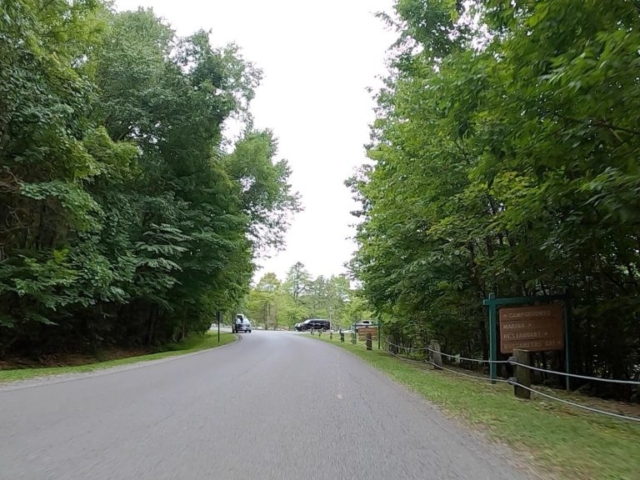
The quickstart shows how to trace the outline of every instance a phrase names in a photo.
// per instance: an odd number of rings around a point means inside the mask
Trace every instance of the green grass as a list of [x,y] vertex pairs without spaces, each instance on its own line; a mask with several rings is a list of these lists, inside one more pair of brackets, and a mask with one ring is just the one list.
[[97,370],[145,361],[156,360],[201,351],[230,343],[236,340],[236,335],[229,333],[221,333],[220,342],[218,344],[217,333],[210,332],[204,335],[192,337],[180,343],[167,346],[166,350],[158,353],[124,358],[119,359],[74,366],[31,368],[24,368],[5,370],[0,370],[0,383],[9,382],[28,379],[40,376],[46,376],[64,374],[91,372]]
[[[421,368],[407,363],[378,350],[366,351],[362,342],[355,346],[348,343],[341,344],[337,336],[331,341],[328,336],[322,335],[321,340],[336,344],[363,359],[395,380],[407,386],[441,408],[447,414],[486,433],[491,439],[511,446],[515,456],[526,460],[543,470],[553,478],[637,480],[640,474],[640,425],[583,412],[550,400],[519,400],[514,397],[512,387],[506,384],[492,384],[463,378],[449,373]],[[553,394],[563,396],[562,391]]]

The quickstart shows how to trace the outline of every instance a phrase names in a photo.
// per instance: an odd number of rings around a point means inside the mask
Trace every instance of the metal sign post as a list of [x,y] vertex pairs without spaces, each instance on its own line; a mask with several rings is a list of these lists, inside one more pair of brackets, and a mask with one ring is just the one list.
[[218,343],[220,343],[220,330],[221,324],[222,312],[221,311],[217,311],[217,335]]

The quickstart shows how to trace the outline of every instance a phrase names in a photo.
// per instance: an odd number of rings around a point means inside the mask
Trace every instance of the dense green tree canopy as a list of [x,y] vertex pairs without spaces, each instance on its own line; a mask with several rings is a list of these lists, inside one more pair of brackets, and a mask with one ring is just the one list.
[[353,273],[362,281],[367,299],[394,327],[397,334],[416,341],[437,337],[448,351],[487,356],[486,314],[480,303],[491,291],[500,296],[545,295],[571,289],[574,300],[575,364],[579,371],[617,377],[635,376],[640,359],[640,207],[640,151],[640,19],[637,1],[611,0],[604,9],[599,0],[477,1],[426,0],[397,0],[394,15],[383,16],[399,30],[399,40],[392,50],[389,75],[381,92],[368,155],[372,161],[347,182],[361,204],[357,237],[360,247],[352,262]]
[[[277,159],[276,140],[272,132],[253,130],[248,108],[262,73],[242,58],[237,47],[213,48],[205,31],[181,39],[150,10],[116,13],[106,3],[95,0],[6,0],[0,4],[0,356],[10,352],[37,354],[50,351],[90,349],[112,345],[159,344],[208,329],[216,309],[231,308],[247,294],[256,256],[281,244],[290,214],[299,209],[299,199],[288,184],[290,170],[286,161]],[[230,149],[222,135],[225,121],[232,117],[245,121],[245,133]]]

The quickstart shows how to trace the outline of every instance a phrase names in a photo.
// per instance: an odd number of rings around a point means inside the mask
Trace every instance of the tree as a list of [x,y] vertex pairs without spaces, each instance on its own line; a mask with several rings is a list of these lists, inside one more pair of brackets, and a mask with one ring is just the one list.
[[300,262],[298,262],[289,269],[285,283],[287,289],[296,303],[299,302],[300,298],[310,287],[311,278],[310,274],[306,271],[305,266]]
[[291,171],[286,160],[280,160],[274,163],[274,159],[277,154],[277,143],[271,131],[256,131],[248,130],[237,144],[234,151],[227,159],[227,170],[240,188],[244,212],[252,219],[249,235],[259,251],[266,251],[271,248],[278,248],[283,245],[283,234],[288,227],[290,214],[301,211],[299,195],[291,191],[288,181]]
[[260,319],[266,330],[271,326],[276,329],[278,325],[279,304],[281,291],[281,284],[274,273],[269,272],[262,276],[255,288],[249,293],[249,311],[252,318]]
[[[302,264],[298,261],[289,271],[288,280],[281,284],[274,273],[266,273],[249,294],[249,311],[252,316],[268,326],[276,328],[280,325],[287,325],[290,329],[297,323],[310,318],[327,318],[337,327],[345,327],[358,320],[371,317],[367,303],[358,290],[351,289],[349,279],[344,275],[332,276],[328,278],[321,276],[314,278],[305,270]],[[296,280],[300,281],[296,289]]]
[[[398,0],[394,16],[385,17],[399,28],[400,36],[393,53],[389,77],[380,91],[368,155],[372,162],[346,182],[361,204],[357,234],[359,248],[350,265],[353,275],[362,282],[366,299],[398,336],[417,342],[436,337],[446,351],[487,356],[487,324],[481,301],[491,291],[502,297],[558,293],[570,286],[575,300],[575,366],[581,372],[624,377],[633,375],[629,366],[637,364],[640,338],[638,317],[640,266],[639,262],[635,148],[640,139],[637,130],[637,53],[639,17],[633,2],[615,0],[604,10],[599,3],[570,0],[519,2],[492,0],[466,2]],[[542,360],[561,363],[558,355]]]
[[[255,259],[272,248],[280,248],[290,215],[300,210],[298,194],[290,189],[288,163],[277,158],[276,139],[270,131],[252,131],[248,107],[262,73],[243,58],[235,45],[214,49],[205,31],[181,38],[150,10],[116,13],[102,1],[54,1],[8,0],[0,6],[0,215],[0,356],[9,353],[37,355],[63,350],[84,351],[112,346],[164,344],[208,329],[217,310],[234,308],[248,295]],[[228,145],[222,134],[223,123],[230,117],[245,119],[247,130],[235,145]]]

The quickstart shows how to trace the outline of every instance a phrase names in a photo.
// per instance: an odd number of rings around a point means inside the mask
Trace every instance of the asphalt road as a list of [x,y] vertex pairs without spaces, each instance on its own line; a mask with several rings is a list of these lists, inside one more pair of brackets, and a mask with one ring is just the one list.
[[196,354],[110,372],[0,388],[0,480],[166,480],[246,480],[365,479],[369,480],[434,479],[512,480],[528,478],[509,465],[509,453],[467,432],[455,421],[445,418],[438,410],[342,349],[299,334],[255,331],[244,335],[239,343]]

